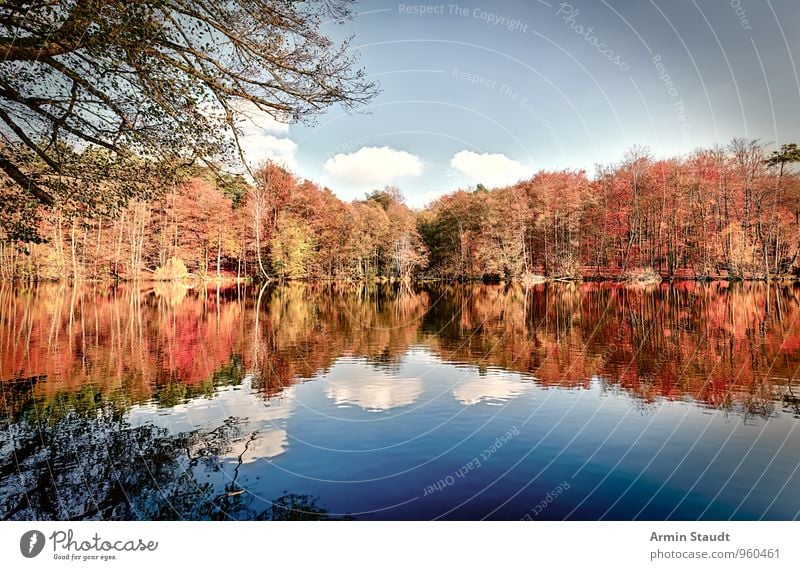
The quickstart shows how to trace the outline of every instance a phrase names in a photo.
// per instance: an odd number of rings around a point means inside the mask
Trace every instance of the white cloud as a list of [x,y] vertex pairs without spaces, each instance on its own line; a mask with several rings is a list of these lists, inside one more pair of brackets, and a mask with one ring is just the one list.
[[533,173],[531,168],[500,153],[477,153],[467,150],[462,150],[454,155],[450,163],[452,167],[468,178],[474,183],[481,183],[489,187],[510,185],[522,179],[530,177]]
[[241,149],[247,162],[253,167],[266,160],[272,160],[292,170],[296,170],[298,166],[296,156],[297,144],[286,136],[289,132],[289,124],[277,116],[261,110],[251,103],[247,101],[235,104]]
[[280,115],[275,115],[260,109],[254,104],[248,101],[235,104],[235,110],[238,115],[238,124],[244,136],[267,133],[278,134],[285,134],[289,132],[289,126],[288,122],[284,120],[280,120]]
[[246,159],[251,165],[256,166],[260,163],[266,160],[272,160],[296,172],[298,167],[296,155],[297,148],[297,144],[289,138],[279,137],[264,132],[260,132],[244,136],[240,140],[242,150]]
[[417,176],[421,174],[423,167],[421,159],[415,155],[402,151],[383,146],[384,147],[362,147],[358,151],[348,154],[340,153],[328,159],[324,165],[325,173],[336,182],[342,183],[355,189],[366,190],[395,182],[399,178]]

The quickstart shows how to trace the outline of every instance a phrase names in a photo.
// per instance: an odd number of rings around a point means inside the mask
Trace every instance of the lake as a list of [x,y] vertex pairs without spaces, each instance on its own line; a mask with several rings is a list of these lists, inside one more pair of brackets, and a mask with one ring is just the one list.
[[800,514],[800,286],[757,283],[683,282],[645,287],[610,283],[546,284],[532,287],[474,284],[433,284],[373,286],[310,284],[187,287],[169,284],[0,286],[0,519],[227,519],[270,520],[301,519],[720,520],[797,519]]

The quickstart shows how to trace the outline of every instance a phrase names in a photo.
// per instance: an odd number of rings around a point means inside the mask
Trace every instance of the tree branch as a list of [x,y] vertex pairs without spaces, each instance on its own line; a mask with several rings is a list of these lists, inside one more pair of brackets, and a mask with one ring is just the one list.
[[33,181],[31,177],[25,174],[15,165],[3,155],[0,155],[0,168],[15,182],[21,187],[26,190],[41,203],[46,206],[53,206],[55,201],[52,195],[41,188],[37,183]]
[[0,37],[0,61],[36,61],[44,57],[50,57],[65,54],[80,48],[81,42],[92,22],[90,7],[92,3],[91,0],[78,0],[60,27],[52,33],[44,37],[31,36],[23,37]]

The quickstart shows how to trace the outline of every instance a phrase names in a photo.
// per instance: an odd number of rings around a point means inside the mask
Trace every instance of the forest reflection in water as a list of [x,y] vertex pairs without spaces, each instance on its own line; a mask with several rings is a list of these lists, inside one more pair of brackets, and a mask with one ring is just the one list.
[[[188,288],[180,285],[0,287],[0,378],[2,393],[0,461],[0,518],[246,519],[336,518],[356,512],[348,508],[330,515],[313,494],[252,482],[266,473],[253,471],[246,486],[241,481],[251,464],[283,457],[311,423],[340,432],[340,442],[354,437],[359,427],[337,428],[337,419],[362,420],[353,413],[387,414],[397,420],[396,433],[410,431],[426,411],[426,395],[437,370],[476,369],[477,375],[447,385],[451,406],[475,407],[457,421],[478,423],[478,404],[504,405],[534,388],[621,394],[641,414],[654,414],[664,402],[682,402],[698,410],[718,410],[745,420],[800,417],[797,382],[800,359],[800,287],[756,283],[683,283],[639,288],[608,283],[548,284],[531,287],[473,284],[422,284],[411,287],[304,284]],[[307,380],[320,381],[318,392],[299,395],[293,389]],[[425,436],[456,444],[450,431],[430,428]],[[426,412],[454,417],[460,414],[438,402]],[[310,444],[300,464],[308,465],[321,457]],[[317,410],[300,425],[288,425],[302,411]],[[389,435],[376,437],[385,448],[400,445]],[[371,473],[351,472],[340,476],[370,480]],[[420,444],[415,451],[423,459],[433,451]],[[426,510],[408,516],[424,518]]]

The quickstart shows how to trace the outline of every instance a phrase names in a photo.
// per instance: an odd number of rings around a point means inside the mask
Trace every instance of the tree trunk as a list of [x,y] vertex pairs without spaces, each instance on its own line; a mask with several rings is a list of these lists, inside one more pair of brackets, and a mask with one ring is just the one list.
[[220,266],[221,262],[221,235],[219,232],[218,234],[217,261],[216,265],[217,277],[219,279],[221,279],[221,270]]
[[73,281],[77,281],[78,277],[77,260],[76,252],[75,225],[75,220],[73,217],[70,234],[71,248],[72,276]]
[[263,277],[267,280],[269,280],[269,276],[264,267],[262,258],[260,234],[261,210],[261,197],[256,197],[254,210],[255,212],[255,226],[256,248],[256,252],[259,269]]

